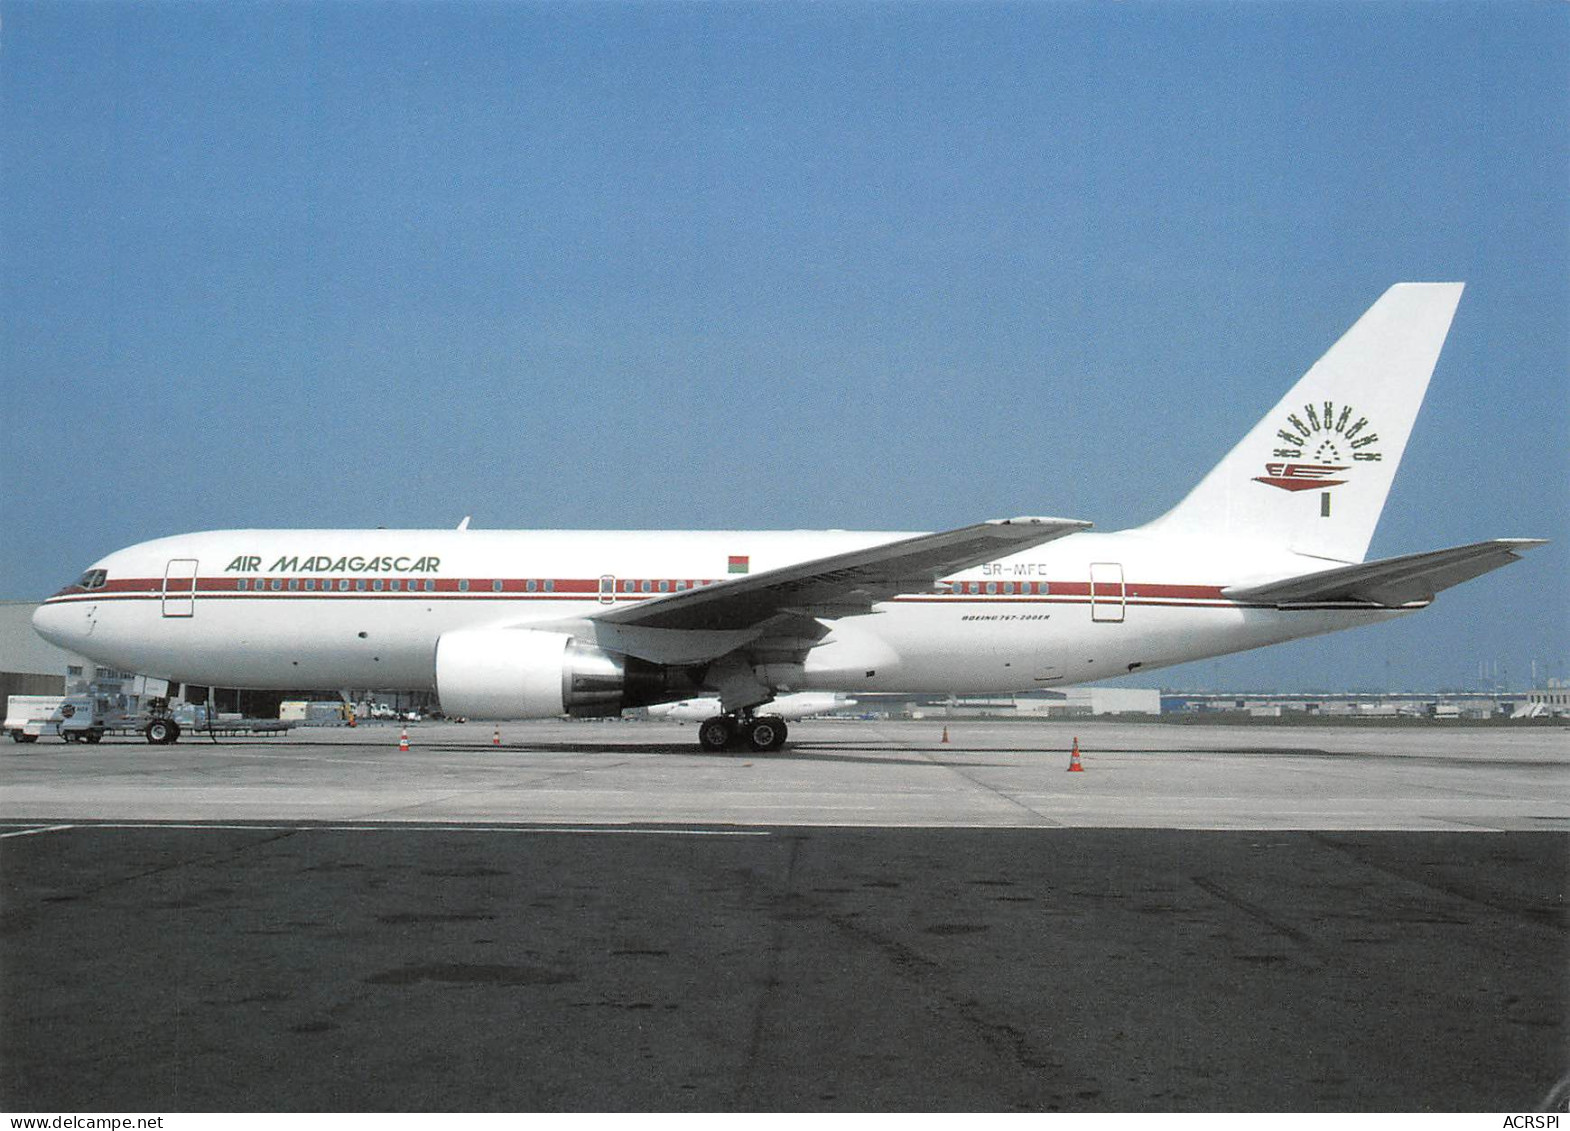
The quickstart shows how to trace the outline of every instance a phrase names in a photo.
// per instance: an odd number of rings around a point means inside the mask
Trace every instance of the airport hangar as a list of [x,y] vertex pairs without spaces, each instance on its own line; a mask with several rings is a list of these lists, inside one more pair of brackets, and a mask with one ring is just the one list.
[[91,662],[55,647],[39,637],[32,627],[31,618],[39,603],[20,601],[0,601],[0,697],[15,695],[64,695],[67,675],[83,676]]

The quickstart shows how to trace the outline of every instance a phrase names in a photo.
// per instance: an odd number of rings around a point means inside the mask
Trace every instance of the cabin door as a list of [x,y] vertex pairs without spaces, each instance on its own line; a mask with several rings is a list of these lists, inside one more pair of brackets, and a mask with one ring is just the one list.
[[1092,621],[1102,623],[1120,623],[1124,621],[1126,599],[1123,569],[1120,563],[1093,563],[1090,567],[1090,589]]
[[167,617],[194,617],[194,602],[198,564],[197,559],[173,559],[168,562],[163,580],[162,599],[162,616]]

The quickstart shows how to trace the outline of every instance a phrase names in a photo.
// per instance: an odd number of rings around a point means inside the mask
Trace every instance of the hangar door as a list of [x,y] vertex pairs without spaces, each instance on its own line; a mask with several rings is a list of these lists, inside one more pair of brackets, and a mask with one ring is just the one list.
[[162,616],[167,617],[192,617],[194,613],[194,602],[198,564],[197,559],[173,559],[168,562],[163,580],[162,603]]

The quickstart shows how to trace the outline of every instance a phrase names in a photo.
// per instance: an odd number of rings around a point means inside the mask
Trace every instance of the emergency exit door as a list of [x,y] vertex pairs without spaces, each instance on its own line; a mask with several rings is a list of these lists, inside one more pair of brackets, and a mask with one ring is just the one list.
[[168,562],[163,580],[162,601],[162,616],[167,617],[192,617],[194,613],[194,602],[198,564],[197,559],[173,559]]

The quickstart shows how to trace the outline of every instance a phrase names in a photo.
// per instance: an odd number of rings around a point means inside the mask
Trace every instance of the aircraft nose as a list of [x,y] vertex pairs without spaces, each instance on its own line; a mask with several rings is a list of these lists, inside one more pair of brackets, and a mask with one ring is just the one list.
[[32,623],[35,631],[48,642],[68,651],[78,651],[80,645],[91,632],[90,610],[77,603],[52,602],[41,605],[33,614]]

